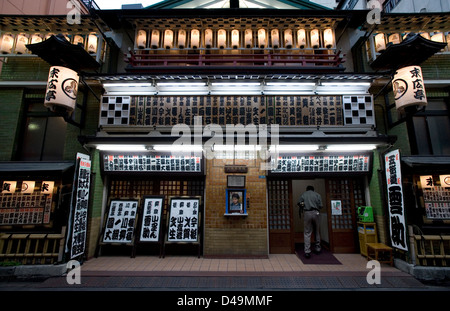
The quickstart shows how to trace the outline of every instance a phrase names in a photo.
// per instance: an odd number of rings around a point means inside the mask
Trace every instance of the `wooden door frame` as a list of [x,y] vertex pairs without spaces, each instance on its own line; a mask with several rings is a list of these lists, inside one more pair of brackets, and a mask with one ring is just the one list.
[[[364,181],[364,178],[360,177],[348,177],[350,178],[344,178],[349,181],[350,201],[350,205],[352,206],[352,210],[351,217],[353,232],[353,240],[354,248],[353,252],[357,252],[359,248],[358,238],[357,223],[357,212],[355,204],[354,189],[353,180],[356,178],[361,179],[359,180]],[[329,181],[336,180],[342,180],[342,178],[327,178],[326,181],[327,202],[326,204],[327,210],[328,228],[330,244],[330,248],[331,252],[336,252],[337,246],[335,242],[335,238],[336,238],[334,233],[340,233],[336,230],[340,230],[342,229],[333,230],[332,226],[331,203],[332,198],[330,190]]]

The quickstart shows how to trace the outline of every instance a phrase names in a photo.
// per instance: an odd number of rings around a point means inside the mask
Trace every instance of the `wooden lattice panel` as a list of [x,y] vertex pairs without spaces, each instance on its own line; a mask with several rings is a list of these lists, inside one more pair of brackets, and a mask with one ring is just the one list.
[[98,19],[94,22],[92,18],[82,16],[80,24],[76,23],[72,25],[67,23],[67,16],[45,16],[44,17],[38,16],[0,16],[0,30],[3,31],[20,32],[18,31],[31,32],[94,32],[98,32],[98,26],[101,26],[104,30],[108,27]]
[[269,225],[271,230],[290,230],[290,210],[289,187],[289,181],[285,180],[269,180],[268,183],[269,215]]
[[261,27],[296,28],[301,28],[312,29],[317,28],[321,29],[334,27],[335,23],[340,22],[342,19],[327,17],[233,17],[227,18],[217,17],[191,18],[185,17],[187,18],[139,18],[134,20],[135,25],[140,28],[163,29],[186,29],[187,27],[192,28],[208,28],[217,29],[221,28],[232,29],[241,29],[252,28],[256,29]]
[[[450,28],[450,14],[387,14],[382,16],[380,23],[376,25],[377,32],[406,32],[423,31],[427,32],[438,31],[448,31]],[[373,25],[364,24],[364,29],[371,29]]]

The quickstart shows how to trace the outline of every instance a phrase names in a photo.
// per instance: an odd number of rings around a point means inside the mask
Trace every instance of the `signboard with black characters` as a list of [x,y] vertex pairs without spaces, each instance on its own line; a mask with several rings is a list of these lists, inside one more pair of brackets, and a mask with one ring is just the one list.
[[139,242],[161,242],[161,222],[163,213],[164,203],[164,196],[144,196],[142,208],[141,226],[140,231],[140,235]]
[[344,125],[343,114],[342,96],[265,96],[260,95],[248,96],[198,96],[103,96],[100,111],[99,126],[172,126],[179,124],[194,125],[194,117],[202,117],[202,125],[213,124],[223,125],[230,124],[240,124],[244,125],[255,124],[277,124],[285,126],[314,125]]
[[370,155],[304,155],[302,156],[282,155],[277,158],[278,159],[272,158],[272,168],[271,173],[339,173],[346,172],[350,173],[365,172],[370,172]]
[[390,234],[391,238],[392,246],[407,251],[406,226],[403,193],[402,182],[400,156],[399,150],[395,150],[385,154],[385,168],[387,189],[388,201]]
[[89,157],[80,157],[78,161],[78,171],[75,185],[76,189],[75,198],[73,202],[73,226],[72,231],[71,254],[72,259],[85,253],[85,244],[87,232],[88,207],[89,203],[89,198],[91,175],[91,162]]
[[103,154],[103,172],[154,172],[161,173],[159,172],[178,173],[202,173],[202,160],[200,156],[176,156],[169,154]]
[[200,197],[171,197],[170,200],[167,229],[166,238],[166,242],[178,242],[198,243],[200,238],[199,234],[200,222]]
[[135,229],[139,200],[113,199],[110,203],[108,214],[106,220],[102,241],[104,243],[134,244]]
[[8,181],[6,180],[1,183],[2,187],[0,193],[0,225],[29,225],[46,224],[50,223],[50,219],[52,208],[55,181],[44,181],[40,182],[34,181]]

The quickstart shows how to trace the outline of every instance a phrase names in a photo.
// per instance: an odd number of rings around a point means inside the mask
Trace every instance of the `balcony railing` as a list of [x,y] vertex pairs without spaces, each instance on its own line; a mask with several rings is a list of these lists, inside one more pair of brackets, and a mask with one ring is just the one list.
[[256,68],[260,67],[281,66],[299,68],[339,68],[343,69],[342,64],[345,62],[344,55],[339,51],[334,54],[277,54],[275,53],[255,54],[178,54],[138,54],[131,51],[125,55],[125,60],[129,65],[127,71],[136,71],[155,68],[156,67],[181,67],[179,66],[207,68],[205,66],[228,67],[236,67],[243,66]]

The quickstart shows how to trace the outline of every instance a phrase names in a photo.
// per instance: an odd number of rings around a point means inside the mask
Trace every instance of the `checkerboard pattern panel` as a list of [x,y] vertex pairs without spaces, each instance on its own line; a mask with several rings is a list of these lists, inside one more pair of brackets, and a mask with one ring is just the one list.
[[129,124],[130,108],[130,104],[131,96],[104,96],[102,99],[99,124],[100,126],[117,125],[123,125],[125,126]]
[[347,96],[343,96],[343,105],[344,121],[345,125],[365,125],[370,126],[375,125],[375,117],[374,112],[373,97],[370,95],[351,95]]

